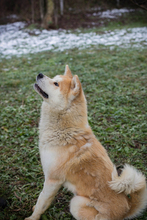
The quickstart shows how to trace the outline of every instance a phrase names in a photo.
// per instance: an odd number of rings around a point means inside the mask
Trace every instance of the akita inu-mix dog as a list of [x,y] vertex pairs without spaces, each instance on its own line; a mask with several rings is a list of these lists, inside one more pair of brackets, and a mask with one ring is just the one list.
[[76,220],[122,220],[126,218],[132,218],[140,214],[147,204],[147,193],[145,176],[133,167],[126,164],[121,170],[121,173],[119,173],[109,157],[106,151],[100,143],[95,137],[88,123],[87,116],[87,108],[86,101],[81,84],[77,75],[73,77],[68,66],[66,65],[65,74],[61,76],[58,75],[51,79],[41,73],[37,77],[37,82],[34,86],[35,89],[44,100],[41,109],[41,116],[39,128],[40,133],[39,140],[39,146],[42,165],[45,177],[44,187],[39,197],[33,213],[27,220],[38,220],[43,213],[50,205],[56,194],[62,185],[68,188],[74,195],[70,203],[70,211]]

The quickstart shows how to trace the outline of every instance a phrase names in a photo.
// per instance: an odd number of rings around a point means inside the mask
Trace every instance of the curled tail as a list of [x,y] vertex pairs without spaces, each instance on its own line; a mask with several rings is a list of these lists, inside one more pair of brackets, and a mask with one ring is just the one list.
[[119,176],[115,166],[112,174],[112,181],[109,182],[109,187],[110,185],[111,189],[118,193],[122,193],[124,192],[128,197],[129,198],[128,201],[130,208],[129,212],[127,213],[126,218],[131,218],[135,217],[141,213],[145,208],[147,204],[147,195],[146,180],[144,175],[139,171],[133,167],[129,165],[126,164],[123,168],[121,173]]

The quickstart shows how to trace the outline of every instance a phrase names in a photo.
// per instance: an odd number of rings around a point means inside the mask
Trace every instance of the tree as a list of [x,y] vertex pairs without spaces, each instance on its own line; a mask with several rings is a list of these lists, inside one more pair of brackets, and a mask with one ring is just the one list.
[[40,15],[41,21],[43,21],[44,13],[44,1],[43,0],[39,0],[40,6]]
[[31,0],[31,5],[32,17],[32,23],[34,23],[34,0]]
[[64,12],[64,0],[60,0],[60,12],[62,16]]
[[143,9],[147,10],[147,0],[131,0],[133,3],[139,7],[143,8]]
[[43,20],[43,28],[47,28],[53,24],[53,20],[54,8],[54,4],[53,0],[46,0],[46,13]]

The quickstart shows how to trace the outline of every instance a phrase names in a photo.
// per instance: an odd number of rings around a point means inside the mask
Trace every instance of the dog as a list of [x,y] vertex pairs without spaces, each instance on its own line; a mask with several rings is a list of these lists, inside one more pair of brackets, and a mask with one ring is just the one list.
[[147,202],[147,192],[145,176],[139,171],[133,167],[127,164],[120,168],[120,172],[118,172],[115,166],[110,159],[106,151],[99,141],[95,137],[88,123],[87,116],[87,105],[80,81],[77,75],[73,76],[67,64],[66,66],[64,75],[58,75],[51,79],[41,73],[37,76],[37,82],[34,86],[35,90],[43,99],[41,110],[41,115],[39,127],[39,146],[41,161],[45,178],[44,187],[38,198],[36,205],[33,209],[33,214],[24,220],[39,220],[41,216],[50,205],[61,186],[65,187],[75,195],[71,200],[70,205],[70,211],[76,220],[117,220],[130,219],[135,217],[142,213],[146,206]]

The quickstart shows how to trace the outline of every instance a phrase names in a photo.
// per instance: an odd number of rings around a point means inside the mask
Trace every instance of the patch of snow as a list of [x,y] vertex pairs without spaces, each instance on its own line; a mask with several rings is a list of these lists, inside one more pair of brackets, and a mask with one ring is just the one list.
[[18,16],[14,14],[8,16],[5,18],[14,19],[19,19],[19,16]]
[[121,14],[128,13],[134,11],[135,11],[135,9],[131,9],[124,8],[120,9],[116,9],[104,11],[96,13],[91,14],[94,16],[97,16],[101,18],[108,18],[112,19],[117,18],[117,17],[123,15]]
[[80,49],[85,48],[96,45],[97,46],[101,45],[108,46],[112,47],[116,45],[122,47],[129,47],[133,46],[137,47],[141,46],[143,47],[147,45],[147,27],[132,28],[112,31],[111,32],[107,31],[103,34],[98,34],[94,32],[88,33],[82,33],[78,30],[77,34],[64,30],[50,30],[52,31],[45,30],[39,31],[41,30],[33,30],[33,34],[30,34],[27,30],[22,28],[26,25],[24,22],[15,22],[15,23],[4,25],[0,25],[0,53],[1,57],[5,57],[9,58],[13,55],[22,56],[20,55],[31,53],[35,53],[48,50],[61,51],[74,48],[78,48]]
[[12,23],[4,25],[0,25],[0,37],[2,37],[2,35],[7,33],[8,34],[14,33],[16,30],[16,32],[21,29],[23,29],[26,25],[26,23],[24,22],[15,22],[13,23]]
[[100,7],[93,7],[88,10],[90,11],[99,11],[103,9]]

